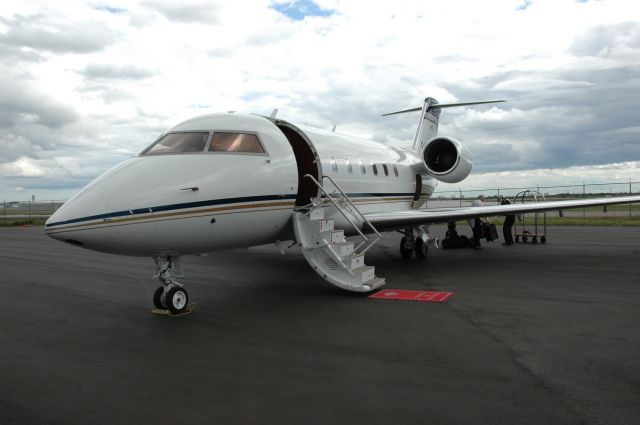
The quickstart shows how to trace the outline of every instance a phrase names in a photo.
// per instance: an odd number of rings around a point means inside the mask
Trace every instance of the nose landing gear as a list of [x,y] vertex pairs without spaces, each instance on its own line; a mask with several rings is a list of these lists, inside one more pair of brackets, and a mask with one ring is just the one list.
[[155,307],[160,310],[168,310],[170,314],[176,315],[186,313],[190,308],[188,295],[186,290],[183,285],[178,282],[175,278],[184,276],[178,257],[174,257],[168,255],[153,257],[157,268],[154,277],[158,278],[162,284],[155,292],[153,298],[153,302]]

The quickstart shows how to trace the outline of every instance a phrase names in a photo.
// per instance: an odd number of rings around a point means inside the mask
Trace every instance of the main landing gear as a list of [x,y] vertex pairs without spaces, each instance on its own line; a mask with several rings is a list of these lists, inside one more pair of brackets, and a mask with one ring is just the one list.
[[163,285],[158,287],[154,294],[153,299],[154,306],[158,309],[166,309],[172,314],[181,314],[186,312],[189,305],[187,292],[183,285],[178,282],[175,278],[184,276],[179,262],[179,257],[173,257],[169,255],[155,257],[156,270],[154,277],[158,278]]
[[400,252],[403,259],[408,260],[415,254],[416,258],[421,259],[425,259],[427,255],[429,246],[430,245],[434,244],[437,249],[438,243],[437,238],[435,239],[429,237],[426,226],[421,226],[417,228],[407,228],[402,232],[405,236],[401,239],[400,248]]

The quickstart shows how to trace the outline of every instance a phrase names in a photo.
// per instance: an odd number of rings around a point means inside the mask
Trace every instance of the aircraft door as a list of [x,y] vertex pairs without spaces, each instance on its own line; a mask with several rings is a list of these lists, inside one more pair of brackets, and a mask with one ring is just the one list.
[[309,174],[313,176],[316,180],[320,181],[322,174],[320,162],[317,152],[308,138],[304,136],[304,133],[291,124],[284,121],[276,121],[276,125],[284,134],[287,138],[293,150],[297,164],[298,174],[298,188],[296,198],[295,206],[303,206],[310,203],[312,197],[318,196],[319,188],[309,179],[305,179],[304,175]]

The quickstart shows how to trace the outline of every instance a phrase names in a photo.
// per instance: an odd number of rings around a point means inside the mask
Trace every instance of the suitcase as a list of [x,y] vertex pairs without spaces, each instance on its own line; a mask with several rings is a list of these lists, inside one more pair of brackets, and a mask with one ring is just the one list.
[[469,240],[466,236],[462,235],[463,236],[458,236],[447,238],[442,241],[442,249],[452,249],[465,248],[470,246]]
[[498,239],[498,235],[497,230],[495,224],[491,223],[487,223],[483,224],[483,234],[486,240],[490,242],[491,241],[496,240]]

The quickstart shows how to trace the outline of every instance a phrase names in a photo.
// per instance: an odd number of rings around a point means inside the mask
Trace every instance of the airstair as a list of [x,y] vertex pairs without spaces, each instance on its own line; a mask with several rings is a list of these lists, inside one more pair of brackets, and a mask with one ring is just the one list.
[[[307,174],[303,178],[310,179],[321,191],[320,197],[310,199],[312,203],[296,209],[293,216],[294,231],[298,243],[306,260],[319,275],[332,284],[346,290],[357,292],[368,292],[385,284],[385,278],[375,277],[375,266],[367,266],[364,261],[364,255],[382,236],[358,209],[350,199],[329,176],[324,176],[321,180],[330,182],[334,189],[331,193],[311,175]],[[344,230],[334,229],[335,219],[331,218],[335,214],[340,214],[360,238],[360,241],[346,240]],[[366,225],[371,232],[367,237],[361,229]]]

